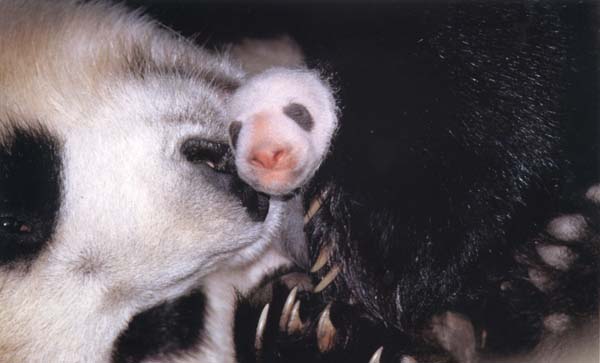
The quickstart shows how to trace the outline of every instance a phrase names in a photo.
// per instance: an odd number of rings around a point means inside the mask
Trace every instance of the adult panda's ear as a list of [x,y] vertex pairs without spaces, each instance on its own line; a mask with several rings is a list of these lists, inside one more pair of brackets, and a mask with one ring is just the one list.
[[52,239],[61,203],[61,178],[60,145],[56,138],[52,137],[46,130],[36,130],[15,128],[4,134],[8,135],[0,146],[0,265],[10,265],[34,259]]

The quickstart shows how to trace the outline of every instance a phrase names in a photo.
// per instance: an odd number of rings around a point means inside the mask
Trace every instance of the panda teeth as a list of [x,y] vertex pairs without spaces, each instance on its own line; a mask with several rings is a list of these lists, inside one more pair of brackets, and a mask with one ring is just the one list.
[[314,293],[318,293],[322,291],[334,281],[338,274],[339,274],[340,270],[339,266],[334,266],[323,278],[318,284],[313,291]]
[[292,309],[290,319],[287,326],[287,331],[289,335],[299,333],[303,331],[305,326],[300,317],[300,305],[301,301],[297,301],[294,305]]
[[381,347],[377,349],[370,359],[368,363],[380,363],[381,356],[383,351],[383,346],[381,346]]
[[330,315],[331,303],[327,305],[327,306],[320,315],[317,326],[317,344],[320,352],[323,353],[327,352],[333,349],[337,332],[330,319]]
[[281,315],[280,319],[279,324],[280,331],[286,331],[288,327],[293,308],[296,302],[296,297],[298,289],[299,288],[295,287],[289,293],[284,305]]
[[209,161],[207,161],[204,163],[212,169],[215,169],[215,164]]
[[325,266],[329,259],[331,254],[331,245],[329,244],[322,247],[316,260],[314,264],[310,270],[311,273],[314,273],[318,271]]
[[271,305],[267,303],[264,307],[261,313],[257,324],[255,340],[255,348],[257,351],[261,351],[263,346],[263,336],[266,326],[267,319],[270,306]]

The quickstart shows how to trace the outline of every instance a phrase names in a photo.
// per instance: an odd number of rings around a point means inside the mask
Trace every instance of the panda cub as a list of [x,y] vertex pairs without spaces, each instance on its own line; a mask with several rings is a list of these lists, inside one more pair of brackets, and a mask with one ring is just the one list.
[[233,94],[228,109],[231,122],[229,126],[230,141],[235,157],[235,163],[239,176],[255,189],[273,196],[285,196],[305,184],[315,172],[327,153],[333,135],[337,127],[336,104],[331,90],[314,72],[300,69],[272,68],[252,77]]
[[235,158],[235,164],[238,176],[256,190],[270,195],[274,202],[278,200],[285,203],[286,217],[277,242],[272,245],[275,253],[298,266],[307,268],[310,262],[304,230],[302,197],[298,190],[307,183],[314,174],[327,154],[338,123],[336,102],[331,88],[319,76],[316,72],[300,68],[292,68],[273,67],[251,76],[231,97],[228,107],[228,112],[230,123],[228,127],[231,147]]

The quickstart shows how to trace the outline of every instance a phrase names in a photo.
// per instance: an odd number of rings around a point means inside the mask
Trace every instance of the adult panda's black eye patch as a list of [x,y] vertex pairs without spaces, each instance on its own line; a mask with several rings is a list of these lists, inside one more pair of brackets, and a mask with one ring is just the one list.
[[32,227],[25,222],[19,220],[12,217],[0,217],[0,229],[3,233],[24,234],[32,232]]
[[60,177],[61,173],[60,148],[58,141],[46,131],[41,130],[35,131],[19,129],[14,129],[7,133],[6,141],[0,144],[0,265],[12,264],[33,259],[51,239],[55,227],[61,199],[61,188]]

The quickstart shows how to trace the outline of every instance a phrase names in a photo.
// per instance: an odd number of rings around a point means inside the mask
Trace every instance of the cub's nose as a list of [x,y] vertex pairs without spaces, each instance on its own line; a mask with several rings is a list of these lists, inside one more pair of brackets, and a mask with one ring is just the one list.
[[259,168],[269,170],[276,170],[281,171],[294,169],[296,165],[295,159],[292,155],[292,151],[291,147],[276,145],[264,145],[259,147],[256,147],[250,151],[248,158],[249,164],[256,168]]

